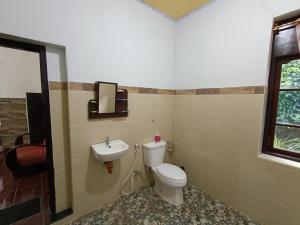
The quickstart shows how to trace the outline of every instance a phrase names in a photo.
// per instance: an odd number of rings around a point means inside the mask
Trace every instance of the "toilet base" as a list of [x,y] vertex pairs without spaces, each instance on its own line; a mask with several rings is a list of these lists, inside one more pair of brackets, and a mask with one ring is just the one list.
[[163,200],[175,206],[178,206],[182,204],[183,202],[183,187],[174,187],[167,185],[162,182],[155,176],[154,175],[155,182],[154,189],[156,192],[161,198]]

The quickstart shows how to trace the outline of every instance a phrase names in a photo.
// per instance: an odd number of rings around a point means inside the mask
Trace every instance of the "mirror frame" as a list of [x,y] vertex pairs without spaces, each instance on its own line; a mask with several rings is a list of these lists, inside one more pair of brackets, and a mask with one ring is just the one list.
[[[116,101],[118,89],[118,84],[116,83],[109,82],[97,81],[96,84],[96,93],[97,97],[96,95],[97,105],[97,110],[99,114],[108,114],[116,113]],[[100,91],[100,84],[108,84],[115,85],[115,108],[113,112],[107,112],[103,113],[103,112],[100,113],[99,111],[100,97],[99,99]]]

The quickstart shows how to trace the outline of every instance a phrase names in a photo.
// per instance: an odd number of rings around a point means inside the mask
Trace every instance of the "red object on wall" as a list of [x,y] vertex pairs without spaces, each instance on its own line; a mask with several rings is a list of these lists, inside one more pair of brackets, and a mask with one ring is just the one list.
[[105,162],[107,169],[109,174],[112,174],[113,166],[113,161],[108,161],[110,162]]
[[46,147],[44,146],[29,146],[31,145],[27,146],[18,147],[16,151],[16,156],[19,163],[23,166],[29,166],[35,164],[43,163],[46,162]]
[[155,142],[160,142],[161,138],[161,136],[159,135],[155,135],[154,138]]

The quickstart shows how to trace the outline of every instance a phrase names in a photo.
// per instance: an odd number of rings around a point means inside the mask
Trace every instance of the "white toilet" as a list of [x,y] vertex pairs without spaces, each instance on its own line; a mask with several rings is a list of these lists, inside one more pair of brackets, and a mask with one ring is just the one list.
[[183,188],[187,183],[187,177],[185,173],[182,169],[177,166],[163,162],[166,149],[166,141],[161,141],[159,142],[154,142],[148,143],[143,145],[144,155],[144,161],[145,165],[151,168],[153,172],[155,181],[154,189],[159,195],[163,200],[173,205],[178,206],[183,203]]

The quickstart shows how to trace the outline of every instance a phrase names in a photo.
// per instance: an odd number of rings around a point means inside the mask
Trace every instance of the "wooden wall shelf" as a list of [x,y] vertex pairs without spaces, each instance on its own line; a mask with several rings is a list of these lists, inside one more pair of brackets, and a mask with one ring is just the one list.
[[88,101],[88,113],[89,119],[95,119],[108,118],[123,117],[127,117],[128,115],[128,91],[125,89],[118,89],[117,92],[116,97],[115,108],[115,112],[111,113],[98,113],[98,102],[96,99]]

